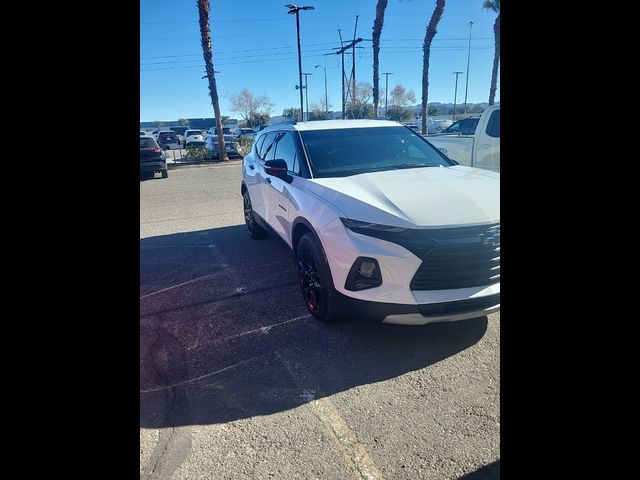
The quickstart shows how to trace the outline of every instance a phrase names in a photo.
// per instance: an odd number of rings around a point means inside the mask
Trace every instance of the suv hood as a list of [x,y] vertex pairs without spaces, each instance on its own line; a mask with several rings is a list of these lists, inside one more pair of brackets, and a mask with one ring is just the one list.
[[494,172],[463,166],[448,167],[430,167],[367,173],[346,177],[309,179],[309,191],[329,202],[351,219],[393,226],[409,228],[418,226],[427,227],[437,226],[442,227],[486,224],[500,222],[500,175]]

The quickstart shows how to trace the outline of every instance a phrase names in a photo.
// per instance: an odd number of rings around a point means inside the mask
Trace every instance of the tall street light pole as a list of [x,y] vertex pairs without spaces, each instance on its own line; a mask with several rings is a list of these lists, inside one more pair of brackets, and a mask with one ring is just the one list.
[[300,104],[301,118],[304,112],[303,103],[302,80],[302,69],[301,56],[300,35],[299,12],[301,10],[312,10],[316,9],[312,6],[299,6],[291,4],[288,4],[284,6],[289,9],[288,14],[296,14],[297,43],[298,53],[299,78],[300,96]]
[[454,96],[454,103],[452,120],[455,121],[455,114],[457,95],[457,90],[458,78],[459,74],[465,73],[463,72],[454,72],[452,73],[456,75],[455,87]]
[[306,117],[305,121],[309,121],[308,100],[308,76],[314,74],[308,73],[303,73],[303,74],[305,77],[305,83],[304,88],[306,91]]
[[467,67],[466,76],[465,97],[464,104],[464,112],[466,116],[467,110],[467,94],[468,90],[469,74],[470,49],[471,43],[471,32],[472,26],[475,22],[471,21],[469,23],[470,30],[469,34],[468,53]]
[[388,119],[388,76],[394,73],[387,72],[383,72],[383,74],[386,78],[385,83],[385,119]]
[[322,68],[324,71],[324,77],[325,97],[325,110],[328,120],[328,105],[327,86],[326,67],[325,67],[321,65],[316,65],[315,68]]

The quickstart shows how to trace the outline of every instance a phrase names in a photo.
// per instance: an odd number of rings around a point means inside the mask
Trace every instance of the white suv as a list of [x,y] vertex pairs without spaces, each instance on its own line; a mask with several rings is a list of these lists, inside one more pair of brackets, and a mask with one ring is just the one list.
[[479,317],[500,309],[500,244],[499,173],[461,166],[446,157],[419,134],[395,122],[376,120],[334,120],[270,125],[258,134],[251,151],[244,159],[241,189],[247,231],[252,238],[262,238],[268,229],[274,231],[292,248],[298,268],[302,295],[309,312],[320,321],[337,322],[346,312],[373,320],[399,324],[422,324]]
[[183,144],[185,148],[190,146],[194,146],[199,147],[204,146],[205,142],[205,135],[202,130],[196,129],[190,129],[185,131]]

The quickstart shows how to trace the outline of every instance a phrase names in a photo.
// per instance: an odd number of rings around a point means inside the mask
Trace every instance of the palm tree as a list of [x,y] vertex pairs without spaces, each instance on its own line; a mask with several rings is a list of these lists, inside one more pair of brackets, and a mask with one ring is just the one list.
[[199,13],[199,22],[201,37],[201,42],[206,71],[206,76],[202,78],[208,78],[209,90],[213,105],[219,149],[219,156],[222,161],[228,161],[225,146],[219,104],[215,75],[213,64],[211,38],[209,23],[210,5],[209,0],[197,0],[197,4]]
[[485,0],[483,3],[482,8],[492,10],[498,14],[494,23],[494,32],[495,46],[493,66],[491,84],[490,88],[489,103],[490,106],[494,104],[495,100],[495,95],[497,87],[497,80],[500,57],[500,0]]
[[372,37],[373,43],[373,99],[375,116],[378,116],[379,108],[378,110],[379,102],[379,60],[380,38],[384,20],[384,16],[388,1],[389,0],[378,0],[376,7],[376,16],[374,21]]
[[428,78],[430,51],[432,41],[437,32],[436,28],[442,16],[445,5],[445,0],[436,0],[436,6],[426,29],[426,33],[423,48],[423,65],[422,88],[422,104],[421,108],[422,118],[421,130],[423,135],[427,135],[427,115],[428,93]]

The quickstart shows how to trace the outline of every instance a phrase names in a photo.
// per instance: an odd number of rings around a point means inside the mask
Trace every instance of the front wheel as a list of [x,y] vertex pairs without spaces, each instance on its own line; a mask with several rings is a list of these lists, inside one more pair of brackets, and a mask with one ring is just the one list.
[[311,233],[306,233],[299,241],[296,251],[296,260],[298,267],[299,283],[303,299],[308,310],[317,320],[329,323],[335,323],[343,319],[338,305],[330,268],[326,260],[320,241]]
[[248,234],[251,238],[256,239],[260,239],[266,236],[266,230],[256,223],[248,191],[243,192],[243,203],[245,222]]
[[168,178],[168,171],[166,170],[162,170],[161,173],[162,174],[162,178]]

